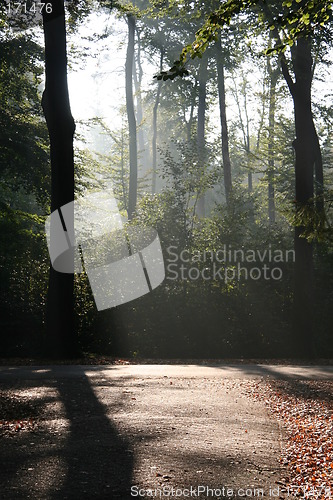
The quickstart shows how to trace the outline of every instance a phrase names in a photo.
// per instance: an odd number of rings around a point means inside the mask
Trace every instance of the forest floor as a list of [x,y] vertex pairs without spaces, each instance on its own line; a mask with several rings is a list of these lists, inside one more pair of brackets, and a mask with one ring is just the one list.
[[0,370],[0,499],[61,499],[198,498],[205,499],[257,497],[274,498],[331,498],[333,481],[333,367],[310,368],[264,365],[221,365],[207,361],[197,365],[128,365],[128,360],[120,360],[112,365],[78,366],[3,366]]

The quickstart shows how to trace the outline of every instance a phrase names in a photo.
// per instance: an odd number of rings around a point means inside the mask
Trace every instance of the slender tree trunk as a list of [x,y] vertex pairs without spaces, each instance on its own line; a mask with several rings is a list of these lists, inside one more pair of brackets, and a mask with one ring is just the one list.
[[275,223],[276,219],[275,202],[275,153],[274,149],[275,137],[275,121],[276,99],[276,89],[279,73],[279,68],[272,69],[270,57],[267,57],[267,66],[269,82],[269,111],[268,144],[268,167],[267,171],[268,183],[268,214],[269,222],[271,225]]
[[248,174],[248,192],[251,193],[252,193],[253,189],[253,176],[251,171],[249,171]]
[[[198,107],[197,130],[197,144],[199,164],[199,168],[203,174],[204,169],[205,159],[205,128],[206,106],[206,98],[207,74],[208,58],[204,56],[200,63],[199,74],[199,98]],[[197,205],[197,213],[199,217],[205,217],[205,194],[204,192],[200,194]]]
[[136,30],[137,38],[137,54],[136,58],[134,57],[133,79],[136,99],[136,118],[138,127],[137,131],[138,151],[138,174],[141,170],[141,177],[145,173],[148,164],[145,143],[145,137],[143,123],[143,108],[141,90],[142,79],[143,75],[143,71],[141,63],[141,45],[140,34],[137,28]]
[[194,118],[195,100],[195,98],[197,90],[197,86],[198,84],[196,80],[194,88],[194,96],[192,96],[191,100],[190,111],[190,115],[188,120],[186,123],[186,109],[185,107],[184,114],[184,120],[186,124],[187,135],[187,139],[189,143],[192,139],[192,134]]
[[125,180],[125,149],[124,132],[124,128],[122,125],[121,132],[121,180],[123,199],[123,203],[124,207],[127,207],[128,205],[127,190],[127,186]]
[[[152,150],[152,194],[156,193],[157,168],[157,117],[158,109],[163,81],[164,80],[159,80],[158,83],[156,97],[153,110],[153,127]],[[160,73],[162,70],[163,66],[164,50],[161,46],[160,55]]]
[[324,203],[324,182],[323,167],[323,163],[320,145],[319,140],[314,124],[313,125],[313,133],[314,139],[313,139],[315,151],[315,184],[316,204],[316,208],[319,213],[322,217],[323,222],[325,218]]
[[260,118],[258,126],[257,135],[256,153],[259,155],[261,142],[261,138],[264,125],[265,117],[265,90],[265,81],[263,81],[262,101],[262,106],[260,114]]
[[[248,191],[250,194],[253,190],[253,181],[252,172],[250,169],[250,133],[249,120],[247,106],[247,81],[242,71],[242,80],[243,78],[242,87],[242,92],[244,101],[245,123],[244,122],[238,93],[237,86],[234,76],[232,77],[234,84],[234,94],[238,110],[240,125],[243,137],[244,151],[245,149],[247,159],[248,167]],[[250,218],[253,219],[252,202],[251,205],[251,213]]]
[[245,147],[247,155],[248,171],[248,192],[252,194],[253,188],[253,175],[251,170],[250,161],[250,134],[249,119],[247,109],[247,100],[246,89],[244,89],[244,105],[246,120],[246,138]]
[[132,15],[128,15],[128,40],[125,70],[126,101],[126,105],[129,129],[129,148],[130,164],[129,187],[128,207],[127,211],[129,220],[133,217],[136,208],[137,198],[137,139],[136,122],[134,106],[133,89],[133,69],[134,53],[135,21],[135,17]]
[[[49,15],[43,8],[43,17],[45,48],[45,72],[46,76],[45,87],[42,100],[42,105],[48,128],[50,140],[51,172],[51,212],[57,210],[62,206],[74,200],[74,172],[73,139],[75,128],[74,120],[71,114],[67,82],[67,65],[65,19],[64,4],[63,0],[51,0],[52,11]],[[47,306],[47,347],[51,356],[71,356],[77,354],[77,341],[74,328],[74,321],[73,274],[59,273],[51,267],[50,271]],[[73,213],[73,221],[66,221],[67,225],[75,222]]]
[[223,170],[224,176],[225,195],[227,204],[229,203],[230,197],[232,190],[232,183],[231,166],[229,150],[229,142],[226,112],[225,80],[224,75],[224,70],[222,58],[222,54],[221,39],[219,38],[217,45],[216,59],[218,80],[219,105],[220,111],[221,134]]

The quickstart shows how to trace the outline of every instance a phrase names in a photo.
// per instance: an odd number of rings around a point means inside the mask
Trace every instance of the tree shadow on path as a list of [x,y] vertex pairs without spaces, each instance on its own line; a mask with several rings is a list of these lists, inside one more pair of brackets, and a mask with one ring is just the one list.
[[[61,376],[51,368],[47,368],[42,380],[36,379],[36,370],[32,369],[23,377],[14,377],[9,380],[2,380],[0,388],[14,399],[15,409],[10,409],[15,419],[29,416],[36,419],[37,427],[33,430],[24,430],[20,432],[5,433],[1,434],[0,455],[1,468],[0,475],[0,498],[5,500],[32,499],[44,500],[87,499],[129,499],[133,468],[133,453],[127,438],[120,435],[112,418],[122,407],[122,399],[116,382],[110,379],[106,380],[100,375],[88,377],[83,370],[74,378]],[[105,397],[108,408],[99,400]]]
[[[92,499],[130,498],[130,489],[133,466],[133,453],[126,438],[119,435],[115,426],[106,414],[106,408],[97,397],[94,391],[92,383],[82,369],[82,375],[76,380],[57,379],[57,383],[60,399],[64,406],[65,415],[69,422],[69,435],[62,451],[62,459],[66,469],[66,477],[60,489],[51,496],[52,500],[71,498]],[[94,384],[106,389],[110,389],[110,382],[104,384],[103,379],[95,378]],[[115,401],[111,403],[116,411],[120,403]]]

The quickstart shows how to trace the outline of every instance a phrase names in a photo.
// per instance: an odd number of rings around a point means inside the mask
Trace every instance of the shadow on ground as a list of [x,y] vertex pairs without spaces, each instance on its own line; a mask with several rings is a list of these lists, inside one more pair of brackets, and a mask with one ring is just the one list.
[[[15,379],[15,383],[1,382],[1,389],[20,396],[25,399],[30,396],[29,404],[24,404],[13,409],[10,418],[14,420],[34,418],[34,410],[30,408],[34,405],[42,416],[35,429],[16,431],[14,426],[11,432],[6,428],[1,437],[0,458],[0,499],[47,499],[51,500],[70,499],[93,499],[130,498],[130,489],[133,466],[133,454],[127,439],[119,434],[112,420],[106,416],[106,409],[96,396],[90,381],[83,372],[74,380],[58,379],[50,370],[47,381],[27,381]],[[122,404],[117,399],[114,403],[115,408]]]

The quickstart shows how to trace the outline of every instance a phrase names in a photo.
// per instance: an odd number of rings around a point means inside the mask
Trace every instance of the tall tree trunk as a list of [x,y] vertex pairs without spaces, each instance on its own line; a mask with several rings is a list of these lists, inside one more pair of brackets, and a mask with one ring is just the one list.
[[[296,205],[296,212],[301,215],[305,210],[311,212],[314,207],[313,201],[314,191],[314,179],[315,165],[317,166],[316,177],[320,179],[322,189],[323,181],[322,172],[320,172],[321,156],[318,139],[314,124],[311,103],[311,89],[313,74],[311,50],[311,39],[300,38],[296,43],[292,52],[295,82],[291,78],[285,60],[281,58],[281,67],[294,101],[295,124],[296,138],[293,144],[295,151]],[[295,261],[294,322],[295,344],[301,356],[314,356],[314,326],[313,322],[314,300],[314,277],[313,254],[313,244],[307,241],[302,235],[307,226],[303,225],[295,228]]]
[[223,170],[226,201],[228,205],[232,189],[232,183],[231,166],[229,150],[229,141],[227,124],[226,111],[225,81],[224,74],[224,69],[222,55],[221,38],[219,37],[216,48],[216,58],[218,81],[219,104],[220,112],[221,133]]
[[[157,115],[161,92],[163,80],[159,80],[158,83],[156,97],[153,110],[153,127],[152,150],[152,194],[155,194],[156,190],[157,170]],[[164,49],[165,48],[161,47],[160,52],[160,73],[163,67]]]
[[128,207],[127,211],[129,220],[132,218],[136,208],[137,198],[137,140],[136,121],[134,108],[133,87],[133,72],[135,33],[135,17],[131,14],[127,16],[128,18],[128,40],[125,70],[126,102],[126,106],[129,129],[129,148],[130,164],[129,187]]
[[[306,211],[312,212],[314,206],[313,202],[314,188],[314,172],[316,177],[317,193],[322,194],[324,184],[322,158],[317,132],[314,125],[311,102],[311,90],[314,68],[311,52],[312,46],[310,35],[307,37],[299,38],[291,48],[292,62],[295,78],[295,82],[292,78],[284,55],[281,51],[279,58],[282,72],[294,102],[295,128],[296,138],[293,143],[295,151],[295,176],[296,214],[300,215]],[[301,356],[313,357],[315,353],[314,344],[314,277],[313,244],[302,236],[306,228],[304,225],[295,227],[295,272],[294,295],[294,340],[296,351]],[[277,28],[273,26],[272,32],[278,44],[282,44]],[[266,5],[265,10],[267,17],[271,20],[271,13]],[[323,210],[323,198],[318,206]]]
[[128,201],[127,192],[128,188],[127,184],[125,180],[125,151],[124,130],[124,126],[122,126],[121,131],[121,142],[120,146],[121,150],[121,181],[123,200],[123,206],[126,207],[128,206]]
[[253,189],[253,176],[251,171],[249,171],[248,174],[248,192],[251,193],[252,193]]
[[[296,80],[293,94],[295,110],[295,120],[296,138],[294,142],[295,153],[296,195],[297,210],[301,210],[307,205],[311,206],[314,193],[314,164],[315,160],[314,137],[314,128],[311,104],[312,62],[310,42],[306,40],[298,40],[295,60],[294,60]],[[302,342],[301,351],[303,355],[313,354],[313,297],[313,245],[300,236],[306,227],[296,227],[295,236],[295,251],[296,255],[295,272],[295,323],[296,343]]]
[[268,214],[269,222],[271,225],[275,223],[276,218],[275,213],[275,156],[274,146],[275,140],[275,121],[276,99],[276,89],[279,73],[279,68],[272,69],[271,61],[269,57],[267,59],[267,69],[269,81],[269,112],[268,135],[268,167],[267,171],[268,183]]
[[136,119],[138,127],[137,133],[138,149],[138,175],[141,171],[141,177],[145,174],[148,165],[147,158],[147,153],[145,145],[144,129],[143,124],[143,108],[141,90],[142,79],[143,75],[143,71],[141,63],[141,45],[140,34],[138,29],[136,29],[137,39],[137,50],[136,57],[134,57],[133,79],[136,99]]
[[247,108],[247,99],[246,88],[244,88],[244,105],[246,121],[246,138],[245,147],[247,155],[248,171],[248,192],[252,194],[253,188],[253,176],[250,163],[250,125]]
[[190,105],[190,113],[188,121],[186,121],[186,106],[185,104],[184,111],[184,119],[186,126],[187,136],[187,140],[189,143],[192,139],[192,135],[194,119],[195,99],[195,98],[197,91],[198,83],[196,79],[195,84],[196,85],[194,85],[192,98],[190,100],[191,104]]
[[[253,178],[251,169],[250,164],[250,133],[249,120],[247,106],[247,87],[248,83],[245,76],[242,71],[242,91],[244,103],[245,123],[244,122],[242,114],[241,106],[238,93],[237,86],[234,76],[232,77],[234,84],[234,91],[233,91],[235,98],[238,110],[240,125],[243,137],[243,141],[244,149],[246,153],[247,162],[248,166],[248,191],[250,194],[253,190]],[[251,201],[250,218],[253,219],[253,205]]]
[[323,224],[325,219],[324,202],[324,182],[323,167],[323,163],[320,145],[318,135],[316,131],[314,124],[313,128],[315,155],[315,186],[316,204],[316,208],[318,212],[322,217]]
[[[208,59],[205,55],[200,62],[199,75],[199,97],[198,106],[197,129],[197,143],[199,166],[199,168],[203,174],[205,163],[205,123],[206,113],[207,73]],[[197,213],[199,217],[205,217],[205,194],[204,192],[199,195],[197,206]]]
[[[52,6],[52,11],[49,15],[43,8],[43,19],[45,46],[45,88],[42,99],[42,105],[48,128],[50,141],[51,171],[51,212],[57,210],[62,206],[74,200],[74,172],[73,139],[75,128],[74,120],[71,114],[67,82],[67,65],[65,19],[64,4],[63,0],[54,0],[49,2]],[[72,356],[77,354],[77,341],[74,328],[74,321],[73,274],[59,273],[51,267],[50,271],[47,304],[47,347],[51,356]],[[67,225],[75,222],[73,212],[73,221],[67,221]]]

